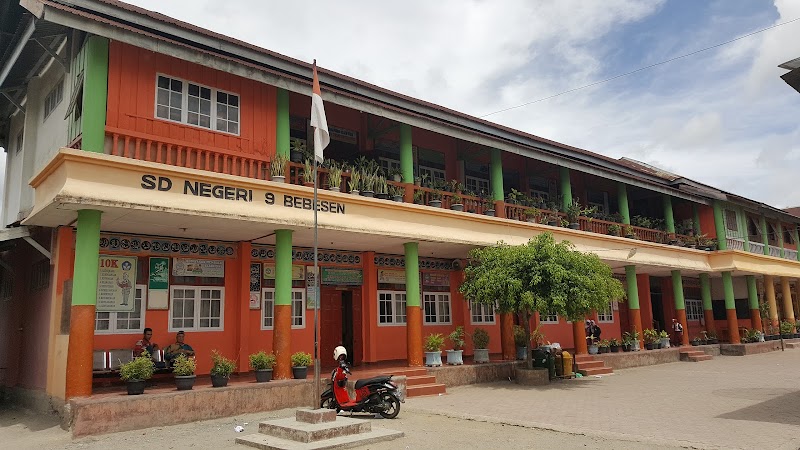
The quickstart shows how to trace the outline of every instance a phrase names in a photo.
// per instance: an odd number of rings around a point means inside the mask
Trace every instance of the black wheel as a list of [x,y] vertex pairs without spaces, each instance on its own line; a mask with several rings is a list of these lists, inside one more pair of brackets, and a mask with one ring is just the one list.
[[320,408],[323,409],[335,409],[338,413],[340,410],[334,398],[330,397],[329,397],[322,399]]
[[385,405],[385,409],[378,413],[384,418],[389,419],[393,419],[399,414],[400,410],[400,402],[398,398],[394,395],[390,393],[384,393],[381,397],[381,402]]

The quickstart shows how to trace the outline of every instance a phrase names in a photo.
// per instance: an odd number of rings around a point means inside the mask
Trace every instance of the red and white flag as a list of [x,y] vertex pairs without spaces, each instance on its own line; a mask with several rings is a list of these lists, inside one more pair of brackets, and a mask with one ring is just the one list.
[[316,60],[314,60],[313,67],[313,79],[312,102],[310,125],[314,128],[314,146],[315,160],[319,163],[323,163],[323,150],[328,146],[330,139],[324,107],[317,73]]

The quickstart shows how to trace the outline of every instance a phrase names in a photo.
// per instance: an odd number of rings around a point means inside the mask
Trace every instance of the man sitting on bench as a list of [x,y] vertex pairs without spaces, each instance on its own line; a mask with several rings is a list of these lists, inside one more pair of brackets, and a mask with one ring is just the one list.
[[172,367],[174,359],[175,359],[181,354],[188,356],[194,356],[195,353],[192,347],[184,343],[185,334],[184,331],[179,331],[176,336],[176,342],[170,345],[164,349],[164,358],[169,368]]
[[159,348],[157,344],[151,342],[153,332],[149,327],[144,329],[143,338],[136,342],[133,351],[133,358],[143,355],[141,354],[146,351],[150,356],[157,368],[164,368],[165,364],[157,359],[156,353]]

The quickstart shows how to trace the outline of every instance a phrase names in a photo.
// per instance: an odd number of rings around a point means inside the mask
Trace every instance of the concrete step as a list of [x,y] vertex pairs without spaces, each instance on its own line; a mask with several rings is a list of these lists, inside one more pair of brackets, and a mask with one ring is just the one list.
[[705,355],[692,355],[688,356],[688,361],[690,362],[694,362],[705,361],[713,359],[713,356],[704,354]]
[[236,439],[236,443],[264,450],[298,450],[348,448],[373,444],[379,442],[391,440],[404,436],[403,432],[380,428],[376,428],[366,433],[353,435],[340,436],[325,440],[305,443],[290,440],[263,434],[253,434],[244,436]]
[[796,342],[786,342],[785,344],[785,348],[790,349],[800,348],[800,343]]
[[703,360],[712,359],[711,355],[706,355],[706,353],[702,351],[696,350],[681,350],[679,354],[679,359],[682,361],[689,361],[693,358],[701,358],[707,356],[709,358],[700,359],[698,360]]
[[581,355],[575,355],[574,358],[574,362],[577,363],[588,361],[595,361],[597,360],[594,355],[590,355],[585,354]]
[[371,423],[368,421],[349,421],[336,420],[331,422],[311,423],[300,422],[293,418],[266,421],[259,424],[259,433],[268,435],[297,442],[307,443],[342,436],[371,432]]
[[406,387],[425,384],[436,384],[436,377],[433,375],[429,375],[425,374],[420,376],[408,376],[406,379]]
[[582,362],[576,363],[575,366],[579,369],[585,369],[598,368],[605,367],[605,365],[603,361],[584,361]]
[[406,393],[407,397],[414,397],[430,395],[435,395],[442,394],[446,393],[446,387],[444,384],[432,383],[427,384],[415,385],[408,385]]
[[613,369],[608,367],[598,367],[600,368],[580,369],[577,371],[584,376],[598,375],[611,374],[613,373]]

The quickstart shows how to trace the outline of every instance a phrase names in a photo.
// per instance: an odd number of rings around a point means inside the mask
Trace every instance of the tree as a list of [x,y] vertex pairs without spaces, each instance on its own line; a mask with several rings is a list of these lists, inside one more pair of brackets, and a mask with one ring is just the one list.
[[[466,299],[480,303],[492,305],[501,313],[515,313],[522,316],[526,335],[526,342],[530,342],[530,318],[534,312],[546,314],[556,314],[574,322],[583,320],[591,310],[605,309],[610,301],[621,301],[625,294],[622,283],[613,278],[611,269],[596,254],[580,252],[568,241],[556,242],[551,233],[543,233],[531,239],[527,244],[512,246],[501,242],[494,246],[474,249],[470,253],[470,262],[465,270],[465,279],[459,289]],[[531,353],[527,353],[527,367],[532,368]]]

